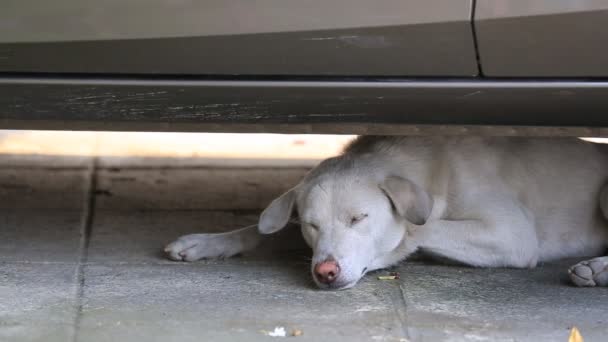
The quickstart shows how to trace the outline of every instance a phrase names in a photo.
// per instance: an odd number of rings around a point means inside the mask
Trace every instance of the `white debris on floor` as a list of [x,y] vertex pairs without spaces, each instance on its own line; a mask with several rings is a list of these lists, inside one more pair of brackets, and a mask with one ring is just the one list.
[[275,327],[274,331],[268,332],[268,336],[275,337],[286,337],[286,331],[284,327]]

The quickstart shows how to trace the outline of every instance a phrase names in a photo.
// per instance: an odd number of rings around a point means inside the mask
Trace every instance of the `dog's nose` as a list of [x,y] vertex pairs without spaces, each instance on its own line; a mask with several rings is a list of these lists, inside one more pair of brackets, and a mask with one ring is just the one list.
[[336,280],[340,272],[340,268],[337,262],[332,257],[320,263],[317,263],[314,268],[314,272],[315,276],[319,282],[326,284],[330,284]]

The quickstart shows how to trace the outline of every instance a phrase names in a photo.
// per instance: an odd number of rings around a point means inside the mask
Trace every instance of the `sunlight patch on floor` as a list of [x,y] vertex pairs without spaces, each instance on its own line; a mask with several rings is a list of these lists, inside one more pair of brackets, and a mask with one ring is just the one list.
[[90,156],[94,155],[115,157],[132,156],[147,157],[210,158],[305,159],[321,159],[337,155],[354,136],[346,135],[301,135],[255,134],[203,133],[164,133],[142,132],[84,132],[62,131],[1,131],[0,136],[0,154],[23,154],[77,156]]

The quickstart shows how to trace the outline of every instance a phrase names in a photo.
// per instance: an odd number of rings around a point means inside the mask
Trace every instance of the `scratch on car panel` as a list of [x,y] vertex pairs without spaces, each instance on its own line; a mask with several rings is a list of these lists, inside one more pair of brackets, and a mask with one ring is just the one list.
[[479,91],[476,91],[463,95],[462,98],[470,97],[483,93],[481,90],[477,90]]
[[339,116],[343,117],[348,116],[364,116],[367,114],[363,113],[312,113],[314,114],[309,114],[306,116],[313,117],[326,117]]
[[166,91],[155,91],[157,92],[151,91],[153,92],[140,92],[133,94],[136,96],[140,96],[155,95],[160,95],[169,93]]
[[343,36],[318,37],[312,38],[304,38],[301,40],[308,41],[339,41],[348,45],[364,48],[384,48],[393,45],[391,41],[384,36],[378,35],[347,35]]
[[308,38],[304,38],[301,40],[308,41],[319,41],[330,40],[334,40],[351,39],[359,37],[357,36],[332,36],[328,37],[322,37]]
[[79,96],[66,99],[66,101],[71,102],[76,102],[88,100],[97,100],[108,99],[112,99],[116,98],[116,96],[112,94],[103,94],[99,95],[81,96]]
[[350,45],[356,46],[362,48],[385,48],[394,44],[384,36],[374,35],[369,35],[365,36],[345,36],[339,40]]

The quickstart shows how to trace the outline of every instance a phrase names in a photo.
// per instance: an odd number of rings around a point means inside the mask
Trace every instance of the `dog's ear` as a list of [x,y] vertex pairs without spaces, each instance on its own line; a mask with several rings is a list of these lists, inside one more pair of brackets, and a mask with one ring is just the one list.
[[431,213],[433,205],[433,199],[424,189],[407,179],[395,176],[391,176],[386,178],[380,186],[383,192],[387,195],[398,214],[406,219],[410,222],[419,225],[425,224]]
[[296,197],[296,194],[294,188],[274,200],[270,204],[261,214],[258,225],[259,232],[263,234],[270,234],[280,230],[286,226],[291,216]]

